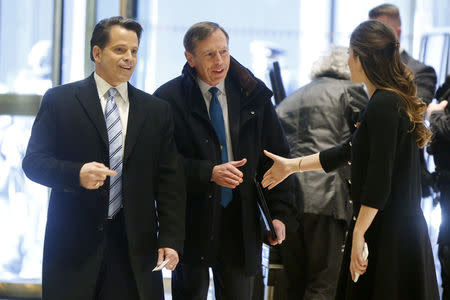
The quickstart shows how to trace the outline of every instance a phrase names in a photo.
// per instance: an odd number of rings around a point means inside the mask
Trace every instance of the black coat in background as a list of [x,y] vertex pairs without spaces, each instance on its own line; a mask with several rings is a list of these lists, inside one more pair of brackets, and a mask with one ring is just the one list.
[[[348,143],[320,152],[320,161],[325,171],[329,171],[343,165],[351,158],[351,195],[354,202],[354,216],[347,240],[336,299],[390,299],[435,300],[439,298],[433,259],[427,226],[420,205],[421,199],[419,150],[416,144],[415,135],[408,132],[411,127],[409,120],[403,110],[403,100],[395,93],[382,90],[375,90],[361,119],[360,125]],[[366,273],[360,277],[357,283],[352,282],[349,270],[353,227],[361,205],[365,205],[379,210],[365,235],[369,251],[369,261]]]
[[[219,142],[209,117],[204,99],[196,79],[195,70],[186,63],[183,69],[182,75],[168,82],[156,90],[155,95],[169,102],[174,113],[175,127],[175,138],[178,150],[183,157],[186,181],[187,197],[186,228],[186,241],[184,247],[184,262],[191,264],[203,263],[210,265],[214,262],[215,256],[214,246],[217,238],[220,221],[220,187],[211,181],[212,168],[222,162]],[[233,157],[236,161],[247,157],[247,162],[241,169],[244,175],[243,182],[233,192],[233,197],[240,197],[243,245],[237,239],[232,247],[238,247],[242,249],[245,273],[253,275],[261,265],[261,253],[262,233],[259,213],[256,200],[256,191],[253,181],[255,175],[259,180],[272,164],[271,160],[263,154],[263,148],[282,156],[289,156],[289,149],[271,100],[272,92],[259,80],[231,57],[229,72],[225,80],[225,86],[228,105],[229,127],[232,144]],[[288,227],[290,216],[295,216],[295,208],[293,204],[293,178],[290,178],[266,194],[272,217],[281,220]]]
[[[109,165],[108,139],[104,116],[93,75],[84,80],[47,90],[34,124],[26,155],[23,161],[23,168],[29,179],[52,188],[49,205],[44,247],[43,272],[43,298],[48,300],[75,299],[93,299],[97,280],[105,248],[106,235],[105,224],[107,220],[109,179],[98,190],[87,190],[80,186],[79,174],[83,164],[94,161]],[[122,199],[130,261],[141,299],[164,299],[161,272],[152,272],[157,260],[157,248],[170,247],[180,252],[184,238],[184,209],[185,205],[183,179],[180,170],[173,135],[173,123],[169,106],[164,102],[127,84],[130,105],[124,153],[122,177]]]

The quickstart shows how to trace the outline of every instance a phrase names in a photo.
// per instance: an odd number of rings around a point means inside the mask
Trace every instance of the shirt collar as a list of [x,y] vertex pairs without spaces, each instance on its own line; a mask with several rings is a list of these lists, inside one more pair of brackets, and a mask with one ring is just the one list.
[[[209,91],[209,89],[213,86],[211,86],[199,78],[197,76],[197,81],[200,89],[204,97],[210,102],[211,94]],[[219,89],[219,91],[218,95],[222,94],[225,95],[225,88],[224,81],[223,81],[219,83],[215,86]]]
[[[96,83],[99,95],[102,96],[108,97],[107,95],[105,96],[105,95],[112,86],[107,82],[100,76],[95,72],[94,73],[94,79]],[[126,103],[128,100],[128,84],[127,82],[123,82],[116,86],[115,87],[122,98]]]

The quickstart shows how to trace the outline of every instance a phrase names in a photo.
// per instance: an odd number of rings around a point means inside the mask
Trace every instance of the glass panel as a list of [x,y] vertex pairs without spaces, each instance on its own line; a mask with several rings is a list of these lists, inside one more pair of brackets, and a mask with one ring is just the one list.
[[1,49],[0,62],[0,93],[6,93],[43,94],[51,85],[52,34],[53,6],[53,0],[47,0],[36,1],[32,0],[18,0],[16,1],[0,1],[0,45]]
[[[11,113],[11,103],[17,102],[18,106],[31,106],[36,107],[36,100],[51,86],[53,22],[53,0],[19,0],[15,1],[0,1],[0,70],[0,95],[0,163],[0,235],[1,239],[0,256],[0,281],[15,282],[41,282],[43,240],[46,220],[48,196],[48,189],[32,182],[26,178],[22,170],[21,163],[25,153],[34,117],[8,115],[4,113]],[[23,107],[17,111],[29,111],[28,107]],[[23,99],[34,100],[29,103]],[[18,94],[31,94],[30,96]]]
[[231,0],[218,8],[217,3],[197,0],[191,1],[165,1],[152,0],[148,1],[138,1],[138,20],[143,26],[144,30],[139,52],[139,60],[135,74],[136,86],[152,93],[157,87],[181,73],[182,68],[186,61],[184,56],[183,37],[188,28],[196,22],[203,21],[216,21],[226,29],[230,37],[230,52],[237,60],[250,69],[270,86],[267,71],[267,65],[275,58],[280,61],[285,87],[289,85],[290,80],[287,75],[289,70],[291,74],[297,72],[299,43],[298,36],[299,0],[265,0],[257,2],[251,1]]
[[86,7],[86,0],[64,0],[63,35],[62,60],[61,81],[63,84],[83,79],[85,77],[84,68],[85,49]]
[[97,22],[105,18],[107,18],[120,15],[120,0],[97,0],[97,6],[96,11],[97,9],[97,14],[96,18]]

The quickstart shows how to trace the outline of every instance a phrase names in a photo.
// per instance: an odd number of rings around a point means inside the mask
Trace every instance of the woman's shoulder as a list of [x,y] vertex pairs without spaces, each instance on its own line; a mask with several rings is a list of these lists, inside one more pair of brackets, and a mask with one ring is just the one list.
[[369,110],[382,111],[393,109],[398,110],[399,106],[401,106],[403,102],[401,96],[396,93],[393,91],[385,90],[381,89],[377,89],[373,95],[372,96],[369,102],[368,107]]

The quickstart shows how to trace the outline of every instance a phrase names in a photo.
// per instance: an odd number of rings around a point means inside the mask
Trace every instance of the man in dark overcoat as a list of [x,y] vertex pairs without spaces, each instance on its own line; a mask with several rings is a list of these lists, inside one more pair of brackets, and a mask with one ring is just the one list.
[[95,72],[84,80],[53,88],[45,94],[33,127],[22,169],[29,178],[52,189],[50,198],[45,238],[43,264],[43,299],[49,300],[74,299],[164,299],[161,271],[151,272],[154,267],[168,259],[166,267],[171,270],[176,266],[184,238],[185,193],[173,136],[174,127],[169,105],[127,83],[136,65],[140,36],[142,29],[138,22],[120,17],[114,17],[100,21],[94,29],[91,41],[91,58],[95,63]]
[[[187,60],[181,75],[158,88],[155,95],[169,102],[174,112],[176,145],[184,161],[187,195],[186,222],[186,240],[184,246],[184,256],[172,276],[172,289],[173,299],[206,299],[209,283],[209,266],[213,270],[216,299],[251,299],[255,274],[261,266],[261,249],[263,237],[254,178],[259,182],[265,171],[271,166],[271,162],[263,155],[263,149],[271,149],[279,154],[289,155],[289,149],[271,100],[272,92],[248,70],[231,57],[228,50],[228,34],[217,23],[202,22],[193,25],[184,36],[185,55]],[[295,213],[292,177],[266,195],[278,239],[271,239],[272,244],[282,243],[285,236],[285,226]]]

